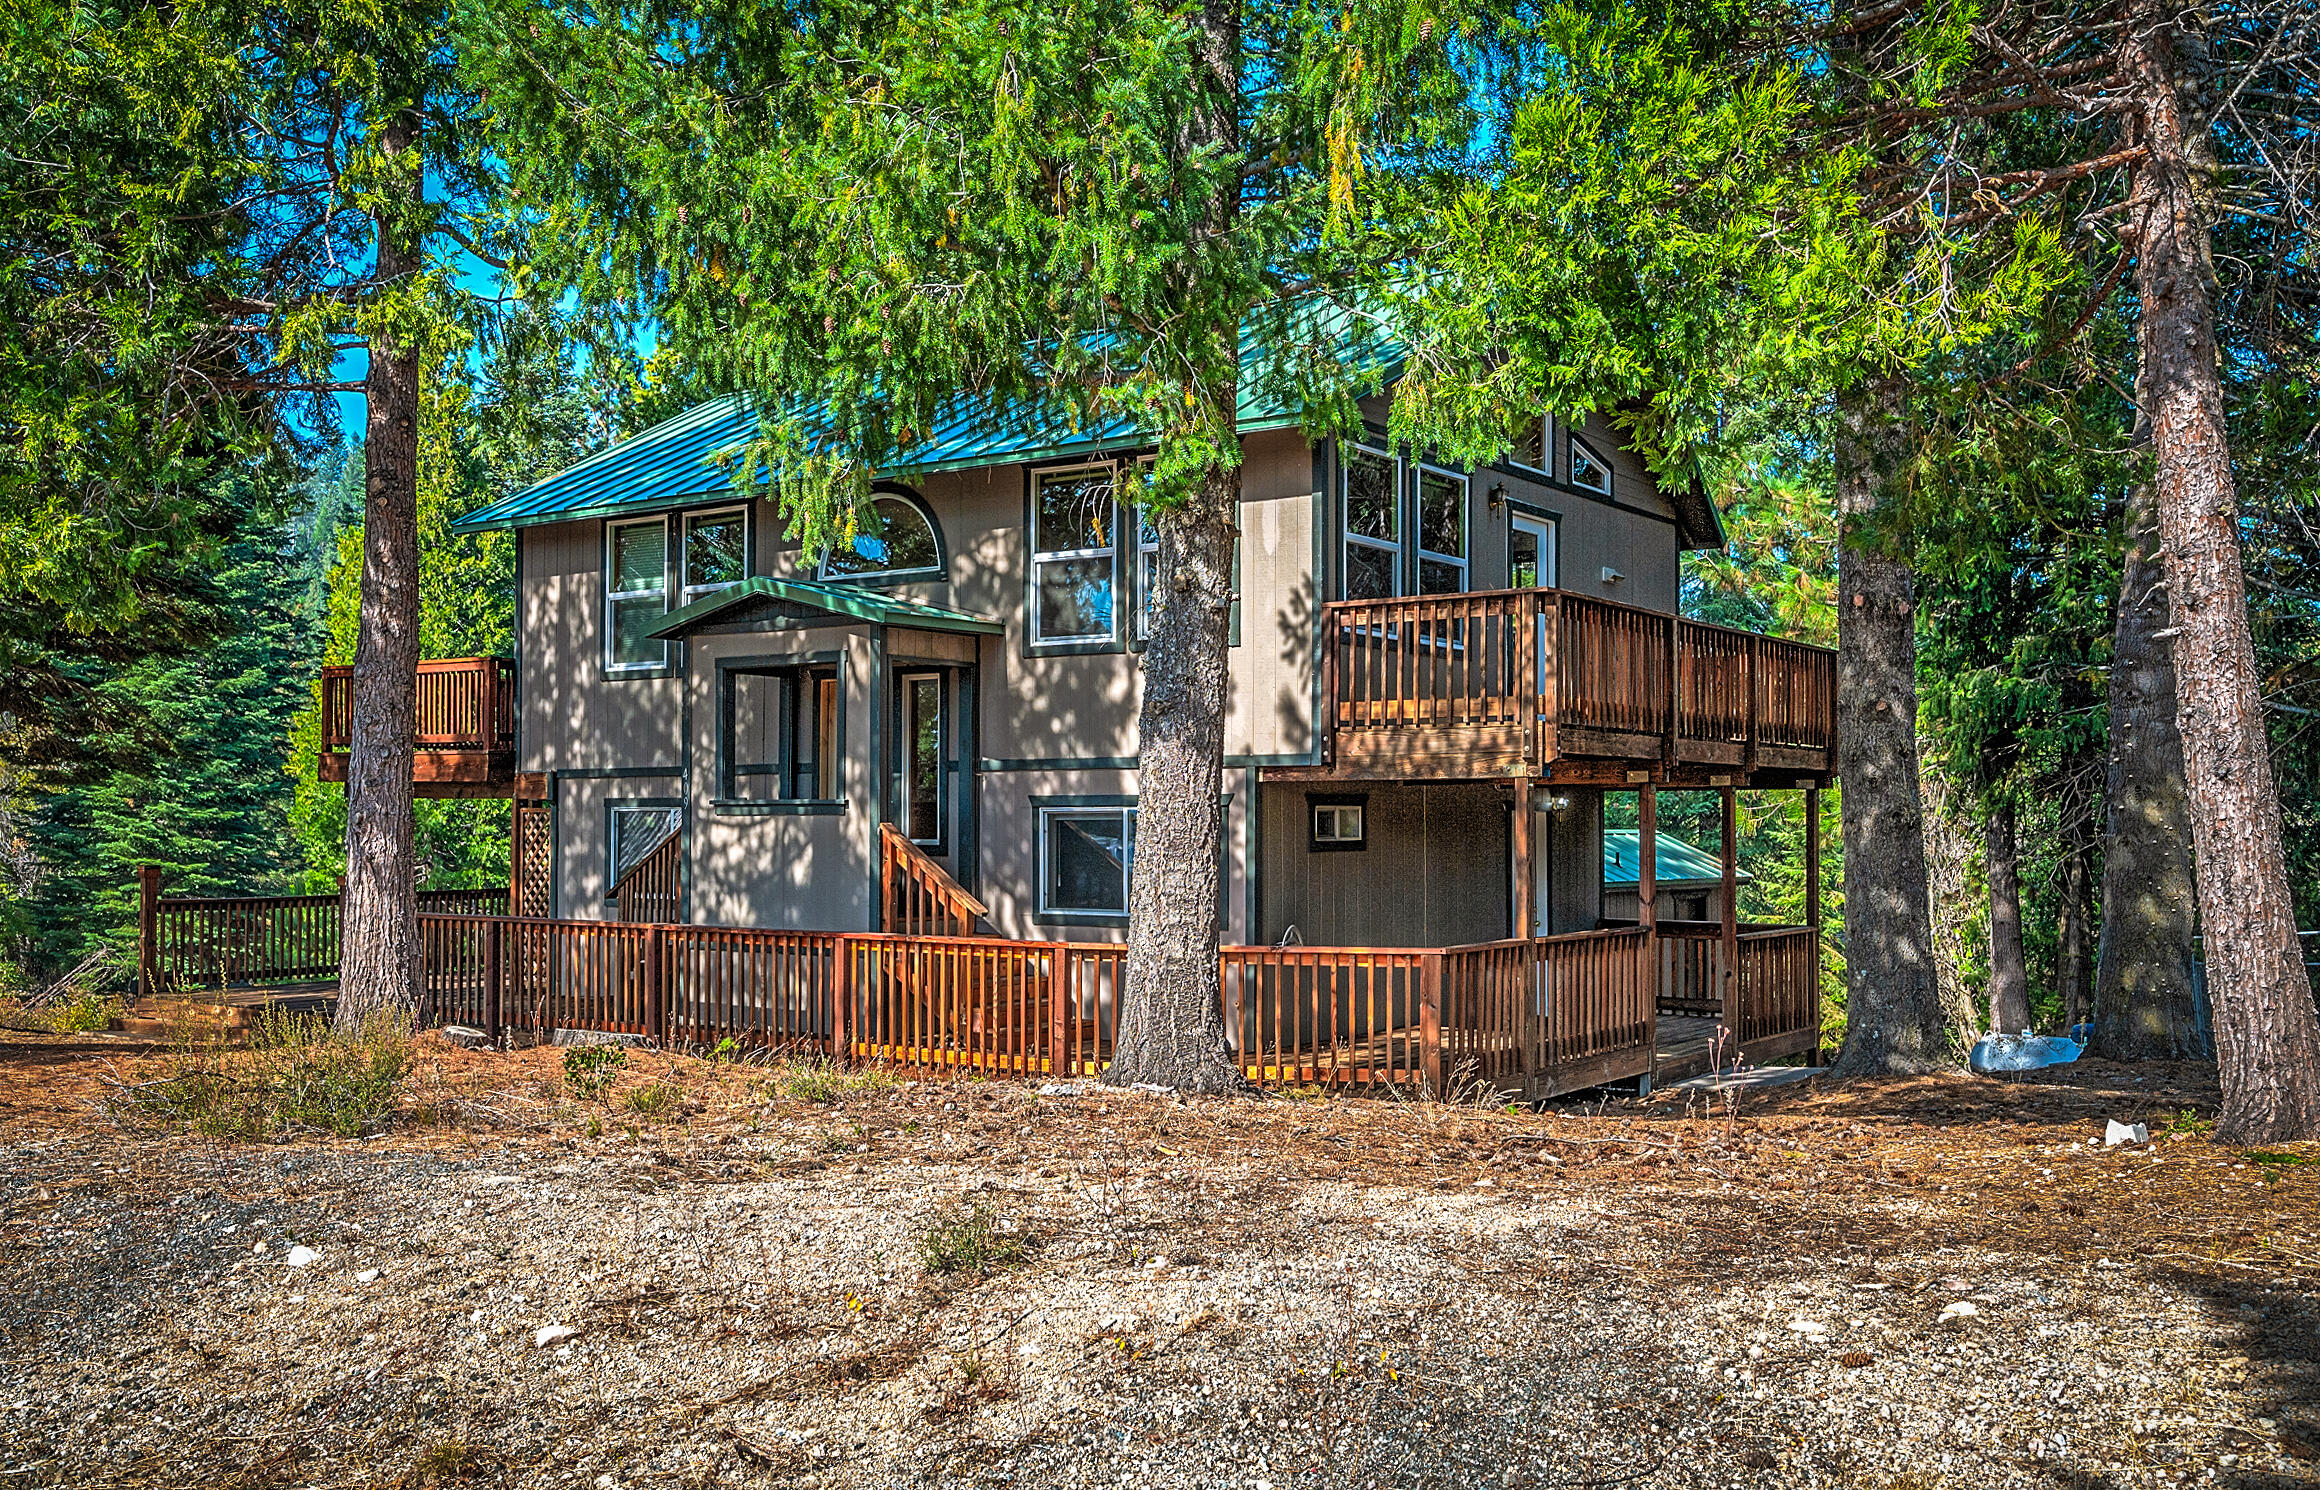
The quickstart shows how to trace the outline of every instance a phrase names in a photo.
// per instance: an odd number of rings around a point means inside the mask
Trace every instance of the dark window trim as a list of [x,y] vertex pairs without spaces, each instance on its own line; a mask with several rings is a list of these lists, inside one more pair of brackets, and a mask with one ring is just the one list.
[[603,888],[602,902],[608,905],[614,902],[613,868],[617,853],[616,821],[619,810],[625,808],[673,808],[679,812],[677,835],[681,846],[679,856],[679,891],[680,917],[689,921],[690,899],[690,839],[691,817],[690,804],[682,797],[608,797],[602,800],[603,813],[606,878]]
[[[729,657],[716,660],[714,684],[716,750],[713,807],[722,815],[734,815],[734,809],[844,812],[848,798],[789,798],[801,758],[796,737],[804,683],[817,673],[834,670],[838,679],[834,742],[842,784],[847,726],[844,651],[823,649],[807,652]],[[733,760],[733,678],[738,674],[783,674],[788,704],[778,758],[771,766],[737,767]],[[784,796],[771,802],[740,798],[733,788],[736,775],[775,774]]]
[[[1343,793],[1309,792],[1304,795],[1308,851],[1317,853],[1365,851],[1369,842],[1367,833],[1369,822],[1367,812],[1370,793]],[[1356,841],[1322,841],[1315,835],[1314,812],[1318,807],[1354,806],[1363,809],[1363,837]]]
[[[1055,796],[1032,795],[1028,798],[1033,814],[1033,884],[1031,924],[1063,926],[1120,926],[1128,922],[1132,910],[1134,833],[1133,818],[1140,808],[1137,795],[1099,794],[1093,795]],[[1049,864],[1047,826],[1049,812],[1118,810],[1130,815],[1126,826],[1131,848],[1124,899],[1129,908],[1116,912],[1048,908],[1045,902]]]
[[873,499],[883,496],[899,498],[914,507],[928,526],[936,550],[936,563],[934,567],[905,570],[885,570],[859,575],[840,575],[829,573],[827,551],[815,564],[814,573],[818,582],[849,585],[869,589],[885,589],[917,584],[947,584],[950,553],[943,528],[931,505],[918,490],[899,482],[879,479],[869,488]]

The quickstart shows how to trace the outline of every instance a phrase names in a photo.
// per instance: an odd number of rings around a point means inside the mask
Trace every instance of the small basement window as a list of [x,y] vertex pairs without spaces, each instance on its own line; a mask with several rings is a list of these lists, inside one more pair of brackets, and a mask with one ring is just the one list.
[[1309,846],[1312,851],[1334,851],[1357,850],[1366,848],[1366,798],[1316,798],[1309,799],[1311,833]]

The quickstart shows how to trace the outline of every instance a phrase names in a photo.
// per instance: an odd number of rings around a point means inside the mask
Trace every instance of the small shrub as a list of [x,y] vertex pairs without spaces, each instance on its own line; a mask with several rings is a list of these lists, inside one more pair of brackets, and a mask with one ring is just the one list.
[[658,1119],[673,1115],[681,1102],[681,1092],[673,1082],[664,1080],[651,1082],[631,1088],[622,1094],[622,1104],[630,1112],[649,1119]]
[[892,1074],[880,1066],[851,1070],[837,1065],[826,1058],[789,1062],[772,1083],[773,1090],[792,1099],[818,1104],[832,1103],[846,1097],[890,1088],[895,1082]]
[[1013,1266],[1022,1259],[1025,1250],[1022,1241],[1002,1230],[992,1205],[979,1201],[972,1204],[956,1203],[945,1207],[917,1240],[922,1268],[933,1273],[978,1276],[998,1268]]
[[624,1048],[608,1045],[582,1045],[568,1048],[563,1056],[563,1074],[566,1085],[580,1100],[602,1100],[629,1061]]
[[186,1046],[170,1058],[164,1077],[129,1089],[126,1103],[133,1113],[188,1127],[212,1138],[246,1141],[269,1140],[306,1132],[353,1138],[380,1126],[394,1110],[409,1076],[411,1059],[408,1024],[396,1018],[375,1017],[355,1036],[338,1037],[323,1018],[265,1011],[251,1027],[246,1048]]
[[120,1000],[93,989],[83,989],[67,1001],[50,1006],[48,1028],[60,1033],[90,1032],[109,1028],[122,1011]]

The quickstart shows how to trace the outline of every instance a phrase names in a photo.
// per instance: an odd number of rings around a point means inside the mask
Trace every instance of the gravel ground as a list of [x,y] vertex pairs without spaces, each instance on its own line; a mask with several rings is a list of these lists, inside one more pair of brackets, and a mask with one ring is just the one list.
[[[1354,1101],[1207,1102],[1005,1083],[873,1082],[816,1102],[784,1094],[783,1073],[652,1056],[631,1074],[683,1093],[658,1122],[563,1094],[551,1052],[459,1053],[430,1038],[408,1108],[382,1137],[234,1147],[110,1121],[90,1105],[150,1069],[116,1043],[26,1038],[0,1044],[0,1486],[884,1486],[940,1483],[1237,1486],[2274,1486],[2320,1480],[2320,1155],[2227,1151],[2198,1134],[2212,1073],[2090,1067],[2035,1083],[1917,1082],[1766,1093],[1734,1113],[1661,1103],[1536,1113]],[[2101,1114],[2165,1123],[2183,1130],[2144,1148],[2101,1148]],[[959,1271],[929,1268],[929,1237],[967,1253]]]

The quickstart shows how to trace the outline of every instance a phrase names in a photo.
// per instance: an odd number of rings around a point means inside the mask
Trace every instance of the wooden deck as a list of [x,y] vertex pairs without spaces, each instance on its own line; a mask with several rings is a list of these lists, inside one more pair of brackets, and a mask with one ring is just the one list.
[[1730,1071],[1736,1062],[1744,1067],[1760,1067],[1818,1053],[1820,1034],[1818,1029],[1788,1031],[1737,1046],[1727,1039],[1719,1045],[1716,1037],[1722,1022],[1716,1018],[1660,1014],[1657,1025],[1652,1076],[1655,1087],[1663,1087],[1716,1070]]
[[[424,798],[507,797],[517,794],[514,661],[491,656],[423,661],[418,665],[413,767],[414,794]],[[317,770],[319,781],[346,781],[355,707],[352,667],[335,665],[324,668],[321,683],[321,726]]]
[[1617,784],[1643,769],[1665,784],[1786,786],[1831,777],[1835,768],[1835,656],[1829,650],[1691,621],[1669,614],[1556,590],[1505,590],[1328,603],[1322,625],[1324,763],[1266,768],[1270,780],[1539,778],[1574,784]]

